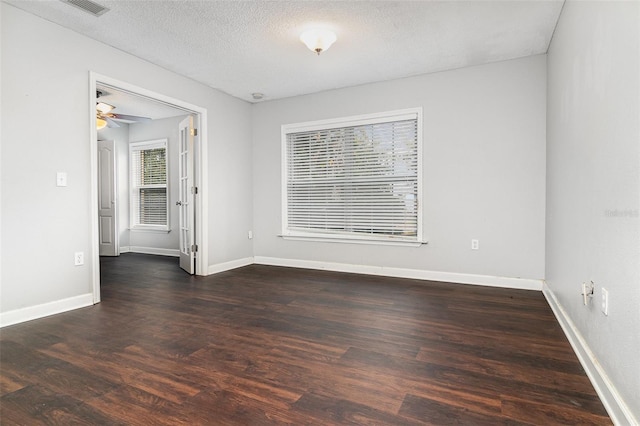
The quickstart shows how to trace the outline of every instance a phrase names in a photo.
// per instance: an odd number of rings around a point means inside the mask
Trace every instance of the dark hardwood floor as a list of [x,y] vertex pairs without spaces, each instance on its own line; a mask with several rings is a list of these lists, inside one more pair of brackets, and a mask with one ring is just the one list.
[[191,277],[179,270],[176,258],[128,254],[102,260],[102,301],[99,305],[5,328],[0,331],[0,421],[3,425],[70,424],[96,424],[159,425],[166,424],[257,425],[270,424],[319,425],[341,424],[388,425],[610,424],[610,420],[541,293],[339,273],[253,265],[208,277]]

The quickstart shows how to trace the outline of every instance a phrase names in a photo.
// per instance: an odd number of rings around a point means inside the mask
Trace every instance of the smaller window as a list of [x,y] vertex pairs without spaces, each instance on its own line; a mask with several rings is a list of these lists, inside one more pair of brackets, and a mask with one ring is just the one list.
[[131,228],[169,231],[167,173],[167,140],[165,139],[130,144],[130,184]]

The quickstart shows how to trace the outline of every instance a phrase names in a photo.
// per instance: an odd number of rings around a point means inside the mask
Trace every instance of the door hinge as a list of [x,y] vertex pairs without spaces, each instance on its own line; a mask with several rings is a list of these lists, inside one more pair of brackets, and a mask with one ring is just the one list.
[[191,189],[191,193],[194,194],[198,194],[198,188],[196,187],[192,187]]
[[190,131],[191,136],[197,136],[198,134],[197,128],[192,128]]
[[198,251],[198,246],[194,244],[194,245],[191,246],[191,250],[194,254],[195,253]]

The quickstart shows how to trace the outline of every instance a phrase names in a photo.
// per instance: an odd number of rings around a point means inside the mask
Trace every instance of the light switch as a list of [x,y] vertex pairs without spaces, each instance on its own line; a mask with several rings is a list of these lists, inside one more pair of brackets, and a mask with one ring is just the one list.
[[65,172],[57,172],[56,181],[58,187],[66,187],[67,185],[67,173]]

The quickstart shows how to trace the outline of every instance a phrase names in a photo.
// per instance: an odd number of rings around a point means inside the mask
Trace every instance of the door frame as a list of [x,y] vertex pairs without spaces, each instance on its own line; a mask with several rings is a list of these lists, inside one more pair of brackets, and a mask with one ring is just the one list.
[[194,164],[194,186],[198,186],[197,200],[195,208],[195,230],[194,235],[195,243],[198,247],[198,255],[196,261],[196,275],[208,276],[208,196],[207,109],[175,98],[143,88],[136,85],[90,71],[89,76],[89,99],[88,108],[89,112],[91,181],[91,244],[92,252],[91,259],[93,300],[94,304],[100,302],[100,274],[99,251],[98,212],[98,176],[97,153],[97,133],[95,117],[95,106],[97,101],[96,92],[97,85],[104,85],[174,107],[194,116],[194,126],[199,130],[194,139],[194,153],[196,157]]

